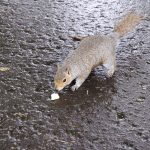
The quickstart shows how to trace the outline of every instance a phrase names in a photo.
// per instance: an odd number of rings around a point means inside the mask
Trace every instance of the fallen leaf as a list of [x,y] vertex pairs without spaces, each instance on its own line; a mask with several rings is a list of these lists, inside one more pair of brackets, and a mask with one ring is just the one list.
[[0,67],[0,71],[2,72],[10,70],[10,68],[6,67]]

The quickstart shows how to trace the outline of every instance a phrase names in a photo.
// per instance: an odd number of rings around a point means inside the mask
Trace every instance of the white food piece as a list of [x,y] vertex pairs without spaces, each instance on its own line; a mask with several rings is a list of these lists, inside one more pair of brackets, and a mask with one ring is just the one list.
[[55,93],[51,94],[51,100],[55,100],[60,98],[61,97],[57,94],[59,93]]

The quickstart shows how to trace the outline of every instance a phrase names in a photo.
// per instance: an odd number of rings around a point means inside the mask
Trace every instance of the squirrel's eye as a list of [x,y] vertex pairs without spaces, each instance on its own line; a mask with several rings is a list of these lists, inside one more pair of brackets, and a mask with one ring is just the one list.
[[66,82],[66,79],[63,79],[63,82]]

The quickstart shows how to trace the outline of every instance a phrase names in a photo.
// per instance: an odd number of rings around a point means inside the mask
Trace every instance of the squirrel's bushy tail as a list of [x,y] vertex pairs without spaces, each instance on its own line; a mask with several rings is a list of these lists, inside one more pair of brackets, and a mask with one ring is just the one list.
[[125,36],[124,35],[135,27],[138,22],[139,24],[139,22],[142,18],[142,17],[132,12],[132,13],[127,14],[114,28],[114,31],[112,32],[115,32],[119,34],[119,37]]

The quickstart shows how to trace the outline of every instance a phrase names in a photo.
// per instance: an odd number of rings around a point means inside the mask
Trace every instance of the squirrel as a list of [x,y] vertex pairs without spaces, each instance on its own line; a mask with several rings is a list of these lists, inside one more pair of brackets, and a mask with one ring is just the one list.
[[65,59],[62,64],[58,64],[56,73],[54,77],[54,81],[55,89],[59,91],[63,89],[64,87],[68,85],[74,80],[76,80],[75,84],[71,87],[72,91],[74,91],[78,89],[87,78],[93,69],[99,65],[101,65],[106,69],[106,73],[107,77],[111,77],[114,73],[116,67],[116,63],[115,48],[119,39],[136,26],[137,22],[138,24],[142,17],[138,15],[132,12],[131,12],[124,17],[114,28],[113,32],[107,35],[91,35],[83,38],[80,43],[78,47],[72,52],[68,54],[68,55]]

